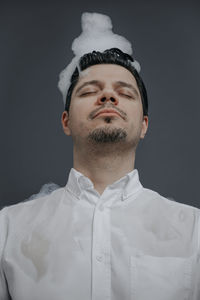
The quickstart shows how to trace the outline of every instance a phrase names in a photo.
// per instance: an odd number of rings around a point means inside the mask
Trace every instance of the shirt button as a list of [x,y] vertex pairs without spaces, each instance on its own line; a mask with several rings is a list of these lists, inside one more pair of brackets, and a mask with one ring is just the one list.
[[102,256],[96,256],[96,258],[100,263],[102,260]]

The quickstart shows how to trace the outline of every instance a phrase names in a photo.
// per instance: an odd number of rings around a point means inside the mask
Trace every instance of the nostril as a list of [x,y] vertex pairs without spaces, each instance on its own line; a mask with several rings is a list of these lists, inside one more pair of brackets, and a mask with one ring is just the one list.
[[111,97],[110,96],[110,100],[113,102],[115,102],[115,98]]
[[104,97],[100,99],[102,100],[100,101],[105,102],[106,98],[107,97]]

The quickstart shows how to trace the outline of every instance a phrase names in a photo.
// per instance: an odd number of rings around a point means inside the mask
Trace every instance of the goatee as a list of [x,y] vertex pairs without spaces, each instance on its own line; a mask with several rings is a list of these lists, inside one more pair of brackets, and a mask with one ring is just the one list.
[[88,141],[92,141],[93,143],[97,143],[101,144],[106,143],[117,143],[117,142],[125,140],[127,136],[127,134],[125,130],[121,128],[111,128],[106,127],[102,128],[98,128],[92,131],[88,136]]

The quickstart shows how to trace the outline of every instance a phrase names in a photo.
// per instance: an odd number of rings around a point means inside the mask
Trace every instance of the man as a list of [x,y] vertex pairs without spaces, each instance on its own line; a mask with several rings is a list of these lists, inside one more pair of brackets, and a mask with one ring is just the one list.
[[[140,139],[144,139],[148,126],[148,107],[146,91],[139,73],[139,64],[132,59],[129,51],[123,51],[128,44],[126,40],[122,43],[111,33],[107,17],[97,14],[84,14],[83,34],[74,44],[75,57],[71,64],[61,73],[59,87],[66,101],[62,119],[63,130],[67,136],[72,136],[74,147],[74,161],[66,186],[38,199],[7,207],[1,211],[0,222],[1,233],[0,238],[0,299],[27,300],[62,300],[67,299],[72,300],[85,299],[100,300],[104,299],[117,300],[144,300],[148,299],[171,300],[200,300],[200,220],[199,209],[171,201],[152,191],[144,188],[139,181],[138,172],[134,167],[136,148]],[[86,51],[83,46],[81,54],[78,50],[88,39],[88,35],[84,35],[90,24],[89,30],[97,25],[96,35],[89,34],[89,40],[106,40],[106,35],[110,36],[101,51]],[[107,47],[110,41],[113,47]],[[95,47],[92,42],[90,48]]]

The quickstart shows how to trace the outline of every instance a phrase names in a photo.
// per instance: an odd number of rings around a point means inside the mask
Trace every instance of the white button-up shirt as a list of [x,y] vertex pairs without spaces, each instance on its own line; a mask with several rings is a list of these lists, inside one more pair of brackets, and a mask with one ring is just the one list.
[[72,168],[66,186],[40,198],[10,206],[1,210],[0,219],[0,300],[149,300],[200,300],[200,214],[199,209],[172,201],[151,190],[143,188],[139,180],[136,168],[119,180],[108,186],[101,195],[95,190],[91,180]]

